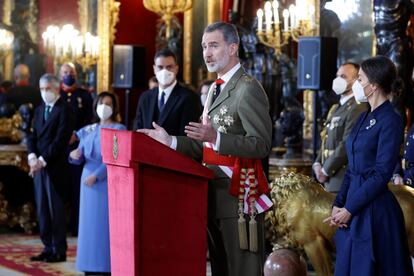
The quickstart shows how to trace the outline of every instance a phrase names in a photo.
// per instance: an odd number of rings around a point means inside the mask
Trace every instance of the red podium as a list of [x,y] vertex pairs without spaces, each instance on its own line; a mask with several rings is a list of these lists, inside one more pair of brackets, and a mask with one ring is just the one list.
[[186,276],[206,276],[206,262],[207,186],[208,179],[213,178],[213,172],[195,161],[175,151],[143,134],[134,132],[103,129],[101,134],[103,162],[107,164],[108,178],[111,266],[112,275],[117,276],[137,275],[142,276]]

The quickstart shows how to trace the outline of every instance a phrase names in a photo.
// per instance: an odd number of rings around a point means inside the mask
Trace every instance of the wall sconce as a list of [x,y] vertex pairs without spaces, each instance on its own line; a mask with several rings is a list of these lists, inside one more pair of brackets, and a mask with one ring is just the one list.
[[315,6],[306,0],[296,0],[296,5],[291,4],[288,9],[283,9],[282,13],[283,21],[279,19],[280,8],[279,5],[279,1],[275,0],[273,1],[266,1],[263,9],[258,9],[257,12],[258,23],[257,34],[260,42],[267,46],[275,49],[275,56],[280,56],[282,47],[288,44],[290,38],[297,42],[300,36],[313,36],[315,32]]
[[98,59],[100,42],[98,37],[93,35],[88,32],[84,35],[80,35],[79,31],[74,28],[72,24],[66,24],[60,29],[59,27],[52,25],[48,26],[46,31],[42,35],[45,50],[47,54],[53,56],[57,62],[61,64],[65,62],[73,61],[81,65],[85,70],[96,64]]
[[3,58],[10,53],[11,53],[14,37],[13,33],[4,29],[0,29],[0,58]]

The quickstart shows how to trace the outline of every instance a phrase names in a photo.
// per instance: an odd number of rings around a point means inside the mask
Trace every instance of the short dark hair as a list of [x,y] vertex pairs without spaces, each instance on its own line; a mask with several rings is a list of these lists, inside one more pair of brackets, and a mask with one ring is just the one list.
[[160,57],[173,57],[174,60],[177,65],[177,58],[175,54],[168,48],[163,48],[165,49],[162,49],[156,52],[154,58],[154,63],[156,59]]
[[341,65],[342,66],[348,65],[353,66],[356,71],[359,71],[360,67],[360,65],[356,63],[352,62],[346,62]]
[[113,112],[111,116],[111,118],[113,121],[117,121],[117,117],[119,112],[119,108],[117,96],[116,94],[106,91],[102,91],[104,92],[99,93],[94,100],[93,105],[94,122],[99,122],[99,117],[96,111],[98,105],[104,97],[110,97],[112,100],[113,108]]
[[233,24],[224,22],[216,22],[209,25],[204,29],[204,33],[210,33],[215,31],[218,30],[223,34],[224,39],[228,45],[234,43],[238,45],[239,45],[240,41],[239,35],[238,34],[237,29]]
[[378,85],[382,89],[385,94],[389,94],[393,92],[397,92],[397,88],[400,84],[397,78],[397,70],[393,62],[388,58],[384,56],[378,56],[367,59],[361,63],[361,68],[366,75],[370,83]]

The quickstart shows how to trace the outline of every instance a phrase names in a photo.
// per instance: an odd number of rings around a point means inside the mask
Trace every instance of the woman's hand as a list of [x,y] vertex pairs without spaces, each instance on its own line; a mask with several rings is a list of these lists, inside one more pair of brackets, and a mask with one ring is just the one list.
[[87,186],[91,186],[96,182],[97,178],[95,175],[90,175],[87,177],[86,178],[84,182]]
[[404,181],[402,177],[399,175],[395,175],[393,179],[393,184],[396,185],[404,185]]
[[332,221],[340,227],[347,227],[347,225],[346,225],[350,220],[352,215],[351,214],[346,208],[339,208],[338,212],[334,215],[332,217]]
[[329,223],[330,227],[331,225],[332,227],[337,226],[341,227],[342,226],[338,224],[333,221],[333,217],[339,212],[341,208],[340,208],[336,206],[335,205],[332,209],[332,211],[331,216],[328,217],[323,220],[323,223]]
[[78,148],[70,152],[70,158],[72,158],[74,160],[78,160],[80,159],[82,155],[82,151]]

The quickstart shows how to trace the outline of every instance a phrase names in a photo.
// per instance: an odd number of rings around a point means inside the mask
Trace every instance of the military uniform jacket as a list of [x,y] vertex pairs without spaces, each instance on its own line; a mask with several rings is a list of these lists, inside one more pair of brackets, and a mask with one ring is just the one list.
[[[220,130],[220,141],[218,153],[223,155],[247,158],[254,158],[261,159],[265,157],[269,154],[271,147],[271,139],[272,125],[269,113],[269,106],[267,97],[261,85],[252,77],[248,75],[243,68],[239,68],[228,82],[215,101],[211,102],[211,95],[206,105],[209,107],[208,112],[209,117],[213,126],[216,130]],[[230,217],[237,217],[237,198],[229,195],[230,179],[223,173],[219,167],[207,165],[215,171],[215,178],[209,186],[209,215],[217,218]],[[187,137],[182,136],[177,138],[177,150],[200,160],[202,159],[202,143],[191,139]],[[210,89],[210,95],[213,89]]]
[[325,125],[325,127],[321,135],[321,147],[316,162],[320,163],[329,177],[329,181],[325,185],[326,190],[330,192],[338,192],[340,189],[346,169],[347,163],[347,156],[345,146],[345,142],[355,123],[361,113],[367,110],[367,104],[359,104],[356,102],[354,97],[352,97],[342,105],[336,104],[331,107]]
[[93,118],[93,101],[92,97],[89,92],[81,88],[76,88],[74,91],[65,93],[62,89],[60,93],[63,100],[68,104],[71,109],[74,116],[74,130],[78,130],[87,125],[90,124]]
[[404,148],[402,159],[398,162],[394,171],[394,174],[397,174],[403,177],[404,183],[409,185],[413,185],[414,177],[414,123],[410,128],[407,134],[405,143]]

